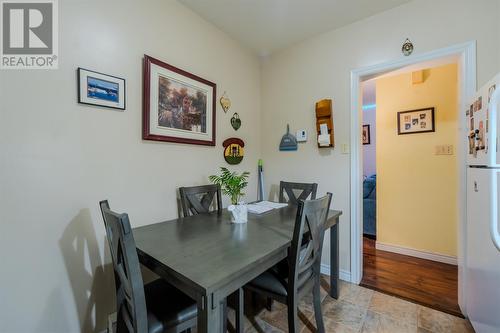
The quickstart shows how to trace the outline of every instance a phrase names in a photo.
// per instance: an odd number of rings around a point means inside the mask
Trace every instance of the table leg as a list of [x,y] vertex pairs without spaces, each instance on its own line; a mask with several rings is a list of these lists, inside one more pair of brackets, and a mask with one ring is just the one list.
[[[198,319],[197,332],[202,333],[220,333],[222,330],[222,322],[224,317],[223,304],[217,302],[213,305],[211,300],[207,300],[207,296],[202,296],[198,303]],[[208,298],[213,298],[210,294]]]
[[339,218],[337,218],[335,225],[330,228],[330,290],[329,295],[337,300],[338,296],[338,288],[339,266],[339,239],[338,241],[339,236],[338,234]]
[[236,333],[243,333],[244,331],[244,295],[243,288],[239,288],[234,294],[236,295],[236,315],[235,319],[236,323]]

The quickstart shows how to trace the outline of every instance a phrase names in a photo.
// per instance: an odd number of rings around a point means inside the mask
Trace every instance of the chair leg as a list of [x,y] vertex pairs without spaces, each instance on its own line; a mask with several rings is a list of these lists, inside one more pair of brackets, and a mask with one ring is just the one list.
[[298,315],[297,317],[298,306],[297,301],[295,297],[292,296],[288,298],[287,307],[288,305],[288,332],[291,333],[297,333],[299,332],[298,327]]
[[269,297],[267,297],[266,309],[270,312],[272,311],[273,301],[273,299]]
[[321,307],[321,290],[319,278],[316,278],[316,280],[313,289],[313,296],[314,310],[317,329],[317,333],[324,333],[325,331],[322,312]]
[[252,306],[253,310],[256,310],[258,305],[257,302],[257,293],[253,291],[251,293],[252,302]]
[[222,303],[222,312],[223,310],[222,319],[222,332],[225,333],[227,332],[228,313],[227,308],[227,299],[226,297]]

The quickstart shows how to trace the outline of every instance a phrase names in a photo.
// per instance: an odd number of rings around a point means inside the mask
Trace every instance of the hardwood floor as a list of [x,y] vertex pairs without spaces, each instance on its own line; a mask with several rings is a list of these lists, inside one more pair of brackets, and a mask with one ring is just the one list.
[[362,286],[418,303],[456,316],[463,317],[458,305],[458,271],[456,266],[418,258],[375,249],[375,240],[364,237],[363,258],[364,262]]

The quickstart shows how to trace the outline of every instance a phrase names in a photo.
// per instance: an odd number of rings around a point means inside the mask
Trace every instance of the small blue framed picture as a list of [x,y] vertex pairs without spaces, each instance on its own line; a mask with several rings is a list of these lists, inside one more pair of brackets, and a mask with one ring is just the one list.
[[81,68],[78,68],[78,102],[84,104],[125,110],[125,80],[117,77]]

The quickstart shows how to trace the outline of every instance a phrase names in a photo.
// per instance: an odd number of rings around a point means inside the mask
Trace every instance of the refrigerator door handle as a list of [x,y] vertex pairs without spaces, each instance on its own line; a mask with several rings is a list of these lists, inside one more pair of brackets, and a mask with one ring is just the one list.
[[500,171],[495,171],[492,184],[492,197],[490,231],[491,237],[494,244],[496,248],[500,251],[500,239],[499,224],[498,226],[499,221],[498,206],[499,200],[498,194],[499,188],[498,183],[499,185],[499,179]]

